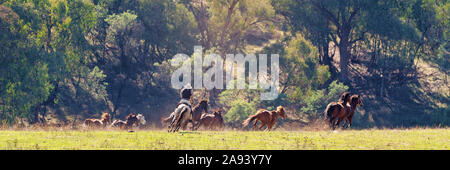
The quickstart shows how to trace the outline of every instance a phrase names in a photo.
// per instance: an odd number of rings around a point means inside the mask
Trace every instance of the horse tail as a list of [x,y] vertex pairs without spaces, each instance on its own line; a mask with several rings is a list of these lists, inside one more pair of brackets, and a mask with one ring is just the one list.
[[332,116],[332,112],[334,109],[334,107],[331,107],[334,105],[331,103],[329,104],[328,104],[326,108],[323,112],[324,116],[325,119],[330,120],[331,120]]
[[331,103],[330,104],[329,103],[323,112],[323,116],[325,119],[329,119],[331,116],[330,112],[328,111],[330,111]]
[[172,113],[169,117],[165,118],[161,118],[161,122],[162,124],[167,123],[171,122],[169,121],[172,120],[173,116],[173,115]]
[[255,115],[250,115],[249,118],[248,118],[242,123],[243,127],[246,127],[249,123],[253,121],[257,118],[257,114],[253,114]]

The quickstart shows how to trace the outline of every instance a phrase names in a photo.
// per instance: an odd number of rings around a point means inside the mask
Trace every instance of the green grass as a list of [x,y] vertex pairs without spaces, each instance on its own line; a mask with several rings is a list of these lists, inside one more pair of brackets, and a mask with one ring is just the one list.
[[239,131],[222,131],[212,132],[208,131],[190,132],[168,133],[165,131],[139,131],[131,133],[124,131],[16,131],[8,130],[0,131],[0,150],[15,150],[19,149],[32,150],[36,149],[55,150],[67,150],[116,149],[128,149],[161,150],[173,149],[180,150],[205,149],[209,150],[222,149],[229,150],[236,149],[255,150],[253,149],[264,150],[268,149],[279,150],[326,149],[352,149],[356,150],[365,149],[439,149],[450,150],[450,129],[445,129],[376,130],[317,131],[283,131],[261,132]]

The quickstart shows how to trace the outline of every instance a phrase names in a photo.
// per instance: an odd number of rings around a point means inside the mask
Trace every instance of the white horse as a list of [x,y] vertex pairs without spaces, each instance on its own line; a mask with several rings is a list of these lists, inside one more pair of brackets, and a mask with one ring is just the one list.
[[185,128],[189,122],[189,121],[191,118],[191,106],[189,101],[185,99],[182,99],[178,105],[174,112],[172,112],[170,117],[172,120],[169,126],[169,128],[168,132],[177,132],[181,126],[182,127]]
[[135,117],[138,119],[138,126],[142,126],[146,125],[146,123],[145,116],[141,114],[139,114]]

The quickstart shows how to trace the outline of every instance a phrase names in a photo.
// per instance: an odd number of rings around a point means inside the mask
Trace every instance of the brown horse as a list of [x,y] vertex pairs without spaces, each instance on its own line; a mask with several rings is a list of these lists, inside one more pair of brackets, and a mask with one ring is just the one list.
[[110,123],[110,117],[111,117],[109,113],[103,112],[101,118],[101,120],[97,119],[86,119],[84,122],[84,124],[88,127],[106,127],[106,125]]
[[350,105],[349,112],[348,112],[343,126],[344,128],[346,124],[348,129],[350,126],[351,128],[352,120],[353,116],[357,106],[363,107],[362,97],[356,94],[354,95],[352,95],[350,99]]
[[199,123],[196,127],[195,129],[197,130],[200,126],[204,126],[205,128],[210,130],[215,129],[222,129],[224,126],[224,121],[221,113],[223,112],[219,109],[217,109],[212,113],[214,114],[203,114],[200,119]]
[[340,123],[345,117],[346,119],[347,114],[349,111],[349,107],[347,107],[347,103],[349,102],[350,98],[350,93],[348,92],[344,92],[341,96],[338,102],[333,102],[329,103],[324,111],[324,116],[329,122],[331,128],[334,129],[335,129],[336,124]]
[[208,111],[208,101],[204,99],[202,99],[192,110],[191,115],[192,113],[191,121],[193,129],[198,126],[199,126],[200,121],[203,113],[207,113]]
[[256,130],[256,127],[258,120],[261,121],[262,124],[260,125],[259,130],[261,130],[263,126],[267,126],[265,130],[271,130],[273,126],[276,122],[278,116],[282,117],[284,119],[286,118],[284,109],[282,106],[278,106],[276,111],[271,111],[260,109],[256,114],[252,115],[249,116],[243,123],[243,127],[245,127],[251,122],[254,120],[255,120],[254,125],[254,130]]
[[137,115],[133,113],[130,114],[126,116],[126,121],[119,120],[115,120],[112,124],[111,126],[114,127],[118,127],[122,129],[128,129],[132,128],[132,127],[135,123],[139,123],[138,120],[139,120]]

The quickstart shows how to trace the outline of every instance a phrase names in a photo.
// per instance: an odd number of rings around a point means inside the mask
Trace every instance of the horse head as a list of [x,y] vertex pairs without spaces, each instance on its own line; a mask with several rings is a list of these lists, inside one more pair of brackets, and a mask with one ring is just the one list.
[[103,112],[101,118],[102,123],[106,124],[105,125],[110,123],[111,115],[109,113]]
[[277,109],[276,113],[277,112],[284,120],[286,118],[285,111],[284,107],[283,106],[278,106]]
[[352,96],[351,99],[351,105],[358,106],[362,107],[363,106],[362,97],[358,95],[357,96],[356,94]]
[[208,113],[208,101],[206,99],[202,99],[199,103],[200,110],[201,109],[203,109],[205,113]]
[[136,117],[141,125],[145,125],[146,123],[146,121],[144,115],[140,114],[139,113]]

